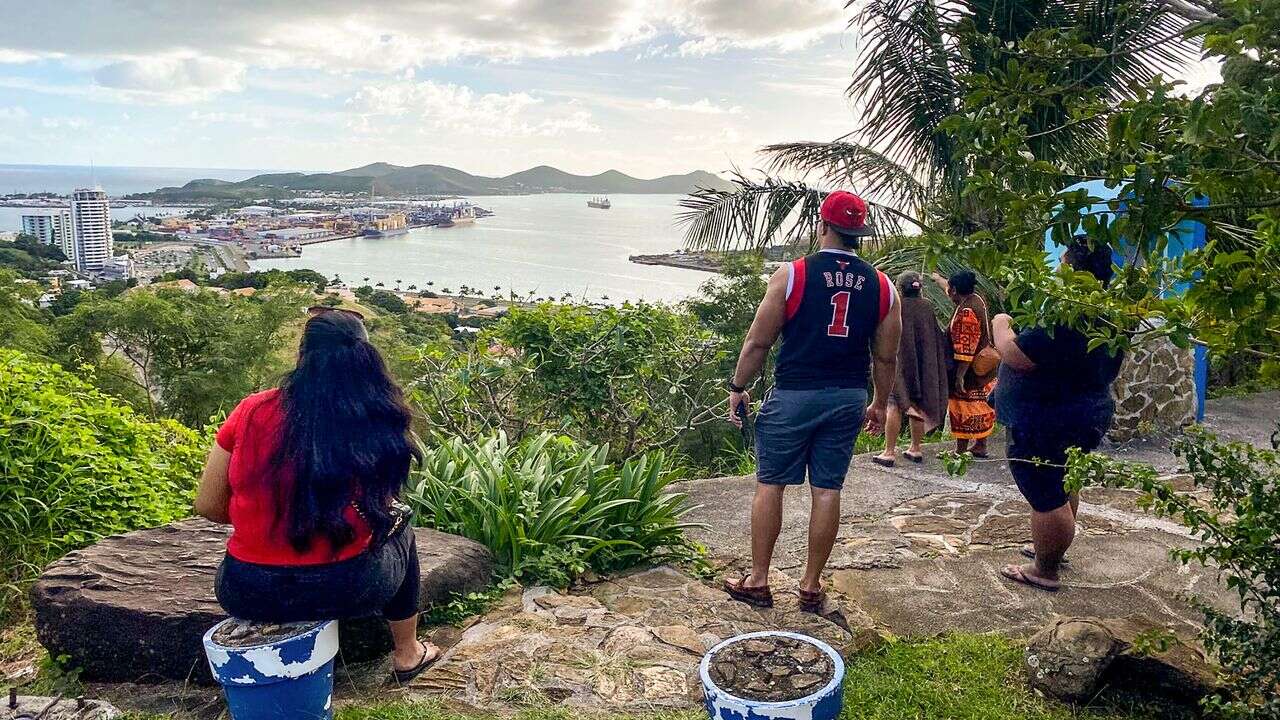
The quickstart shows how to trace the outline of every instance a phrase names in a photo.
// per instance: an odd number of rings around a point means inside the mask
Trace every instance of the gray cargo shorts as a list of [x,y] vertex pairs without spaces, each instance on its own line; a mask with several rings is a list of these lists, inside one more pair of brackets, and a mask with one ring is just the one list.
[[790,390],[774,389],[761,408],[755,423],[757,471],[758,482],[777,485],[803,485],[807,471],[810,484],[818,488],[840,490],[843,486],[857,437],[862,428],[868,399],[867,389],[826,388],[814,390]]

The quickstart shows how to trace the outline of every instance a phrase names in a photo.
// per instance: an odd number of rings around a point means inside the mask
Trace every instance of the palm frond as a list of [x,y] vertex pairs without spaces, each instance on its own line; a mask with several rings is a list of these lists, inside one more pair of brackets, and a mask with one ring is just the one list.
[[[676,223],[685,227],[685,245],[687,249],[701,251],[760,250],[773,245],[784,244],[806,253],[815,248],[820,206],[830,190],[811,186],[802,182],[766,177],[757,181],[735,171],[732,181],[736,188],[725,190],[700,187],[679,202],[684,210],[676,214]],[[869,220],[877,229],[877,234],[865,240],[871,246],[884,237],[902,233],[901,216],[891,209],[876,203],[869,203]]]
[[952,159],[952,145],[949,138],[938,130],[939,124],[958,110],[962,92],[957,64],[959,55],[946,32],[962,15],[954,4],[946,5],[929,0],[869,0],[853,22],[865,31],[866,46],[860,50],[847,95],[864,105],[865,120],[858,132],[876,147],[886,148],[886,156],[898,164],[913,170],[947,171]]
[[894,205],[913,215],[919,215],[928,202],[930,191],[912,172],[876,150],[848,140],[847,136],[832,142],[799,142],[771,144],[760,151],[769,161],[768,168],[771,173],[800,173],[802,180],[814,173],[827,184],[848,186],[864,197],[875,199],[878,203]]

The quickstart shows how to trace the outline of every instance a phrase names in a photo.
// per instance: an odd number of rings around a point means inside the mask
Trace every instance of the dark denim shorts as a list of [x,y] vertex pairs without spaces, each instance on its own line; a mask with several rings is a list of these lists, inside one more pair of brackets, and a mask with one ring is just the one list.
[[860,388],[826,388],[815,390],[774,390],[764,403],[756,420],[757,478],[762,483],[780,485],[801,485],[807,473],[812,487],[838,490],[843,487],[857,437],[862,427],[868,399],[867,390]]

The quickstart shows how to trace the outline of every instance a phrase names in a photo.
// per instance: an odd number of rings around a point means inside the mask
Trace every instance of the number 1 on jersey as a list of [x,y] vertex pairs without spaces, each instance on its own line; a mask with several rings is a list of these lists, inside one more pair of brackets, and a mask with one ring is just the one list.
[[831,301],[833,308],[832,320],[828,328],[828,336],[841,337],[849,337],[849,328],[847,322],[847,316],[850,299],[850,291],[842,291],[833,295]]

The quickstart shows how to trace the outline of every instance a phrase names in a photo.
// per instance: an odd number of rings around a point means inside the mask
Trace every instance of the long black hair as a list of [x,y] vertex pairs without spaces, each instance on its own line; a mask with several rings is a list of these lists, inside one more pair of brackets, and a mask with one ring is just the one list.
[[329,311],[314,316],[306,323],[295,368],[281,382],[281,397],[284,420],[277,462],[288,465],[294,479],[287,505],[287,539],[297,552],[306,552],[317,535],[325,537],[335,552],[354,541],[355,533],[344,514],[353,501],[369,524],[375,538],[383,536],[393,525],[389,506],[407,478],[412,460],[421,459],[410,431],[411,413],[378,350],[368,342],[367,332],[357,316],[341,311]]

